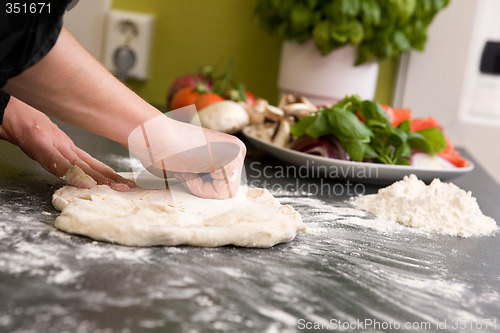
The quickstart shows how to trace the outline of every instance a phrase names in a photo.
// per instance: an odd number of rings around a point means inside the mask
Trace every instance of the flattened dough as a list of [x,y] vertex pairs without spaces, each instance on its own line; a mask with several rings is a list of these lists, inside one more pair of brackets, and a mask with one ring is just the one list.
[[[52,203],[54,207],[62,213],[55,219],[55,227],[68,233],[84,235],[97,240],[130,246],[183,245],[214,247],[233,244],[244,247],[270,247],[276,244],[293,240],[298,233],[306,231],[306,227],[299,214],[291,206],[281,205],[266,189],[242,187],[235,198],[228,200],[199,199],[187,193],[176,194],[175,204],[168,204],[166,198],[168,191],[137,188],[132,189],[128,192],[117,192],[104,185],[97,185],[88,190],[67,185],[54,192]],[[130,180],[131,174],[121,174]]]

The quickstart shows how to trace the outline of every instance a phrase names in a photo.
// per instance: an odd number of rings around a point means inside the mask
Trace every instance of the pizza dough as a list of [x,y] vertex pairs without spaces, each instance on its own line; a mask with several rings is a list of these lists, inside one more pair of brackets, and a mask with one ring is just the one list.
[[[266,189],[242,187],[235,198],[224,200],[199,199],[183,190],[170,191],[134,188],[127,192],[117,192],[104,185],[97,185],[87,190],[67,185],[54,192],[52,205],[62,213],[55,219],[55,226],[65,232],[82,235],[98,240],[130,246],[183,245],[214,247],[232,244],[244,247],[270,247],[276,244],[293,240],[298,233],[306,231],[306,227],[299,214],[291,206],[282,205]],[[67,176],[78,172],[77,167],[69,170]],[[132,174],[121,174],[127,178],[131,179]]]

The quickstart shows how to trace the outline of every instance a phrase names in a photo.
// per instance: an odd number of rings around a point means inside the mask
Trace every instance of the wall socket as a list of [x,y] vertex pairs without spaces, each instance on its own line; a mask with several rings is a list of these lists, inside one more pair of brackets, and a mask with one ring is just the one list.
[[[120,79],[132,78],[140,80],[146,80],[149,76],[150,52],[151,54],[155,16],[154,15],[120,10],[110,10],[107,16],[105,40],[103,59],[104,65],[107,69],[114,73],[119,75]],[[124,73],[123,67],[119,74],[117,64],[118,58],[121,64],[125,63],[127,67]]]

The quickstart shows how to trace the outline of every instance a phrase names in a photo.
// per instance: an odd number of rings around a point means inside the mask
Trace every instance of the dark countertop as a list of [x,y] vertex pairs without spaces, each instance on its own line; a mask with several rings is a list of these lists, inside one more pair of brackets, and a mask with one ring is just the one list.
[[[403,227],[388,229],[378,226],[370,227],[369,215],[347,207],[347,183],[322,179],[291,179],[280,175],[265,182],[259,168],[265,165],[276,171],[281,162],[251,149],[247,162],[247,180],[254,185],[265,185],[284,203],[290,204],[300,212],[309,230],[309,234],[300,234],[294,241],[268,249],[171,247],[132,248],[98,242],[82,237],[68,235],[55,229],[52,224],[58,214],[51,205],[51,194],[64,183],[45,171],[10,144],[0,141],[0,297],[0,332],[292,332],[321,327],[326,331],[341,327],[348,331],[384,331],[412,326],[417,331],[479,332],[500,330],[500,236],[460,238],[418,231]],[[484,213],[500,222],[500,187],[477,163],[474,171],[453,181],[462,188],[473,192]],[[67,127],[78,145],[119,171],[130,171],[126,150],[109,141]],[[310,195],[301,192],[305,185],[320,182],[346,189],[341,195],[322,194]],[[364,193],[375,193],[379,187],[362,184]],[[352,216],[359,217],[359,223],[349,222]]]

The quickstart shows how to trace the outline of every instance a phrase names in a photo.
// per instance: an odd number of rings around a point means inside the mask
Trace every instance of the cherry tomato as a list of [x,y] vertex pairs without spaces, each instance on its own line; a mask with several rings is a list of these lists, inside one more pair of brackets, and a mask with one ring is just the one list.
[[424,129],[431,128],[438,128],[442,130],[442,126],[440,125],[436,119],[431,116],[428,117],[424,118],[422,118],[412,119],[410,125],[411,123],[411,131],[416,132]]
[[183,107],[193,104],[195,104],[197,99],[199,96],[199,94],[196,90],[191,87],[185,87],[176,92],[171,101],[170,106],[170,110],[174,110]]
[[385,104],[381,104],[381,105],[384,109],[386,112],[390,123],[393,124],[395,119],[395,117],[394,113],[393,108]]
[[204,108],[212,104],[225,100],[223,97],[215,93],[206,93],[198,96],[195,102],[196,107],[198,112],[200,111]]
[[251,92],[247,90],[245,92],[246,98],[246,102],[249,106],[253,106],[255,103],[255,99],[256,101],[255,95]]
[[412,119],[411,118],[411,109],[405,108],[396,108],[392,107],[394,115],[393,125],[397,127],[398,125],[404,121]]

